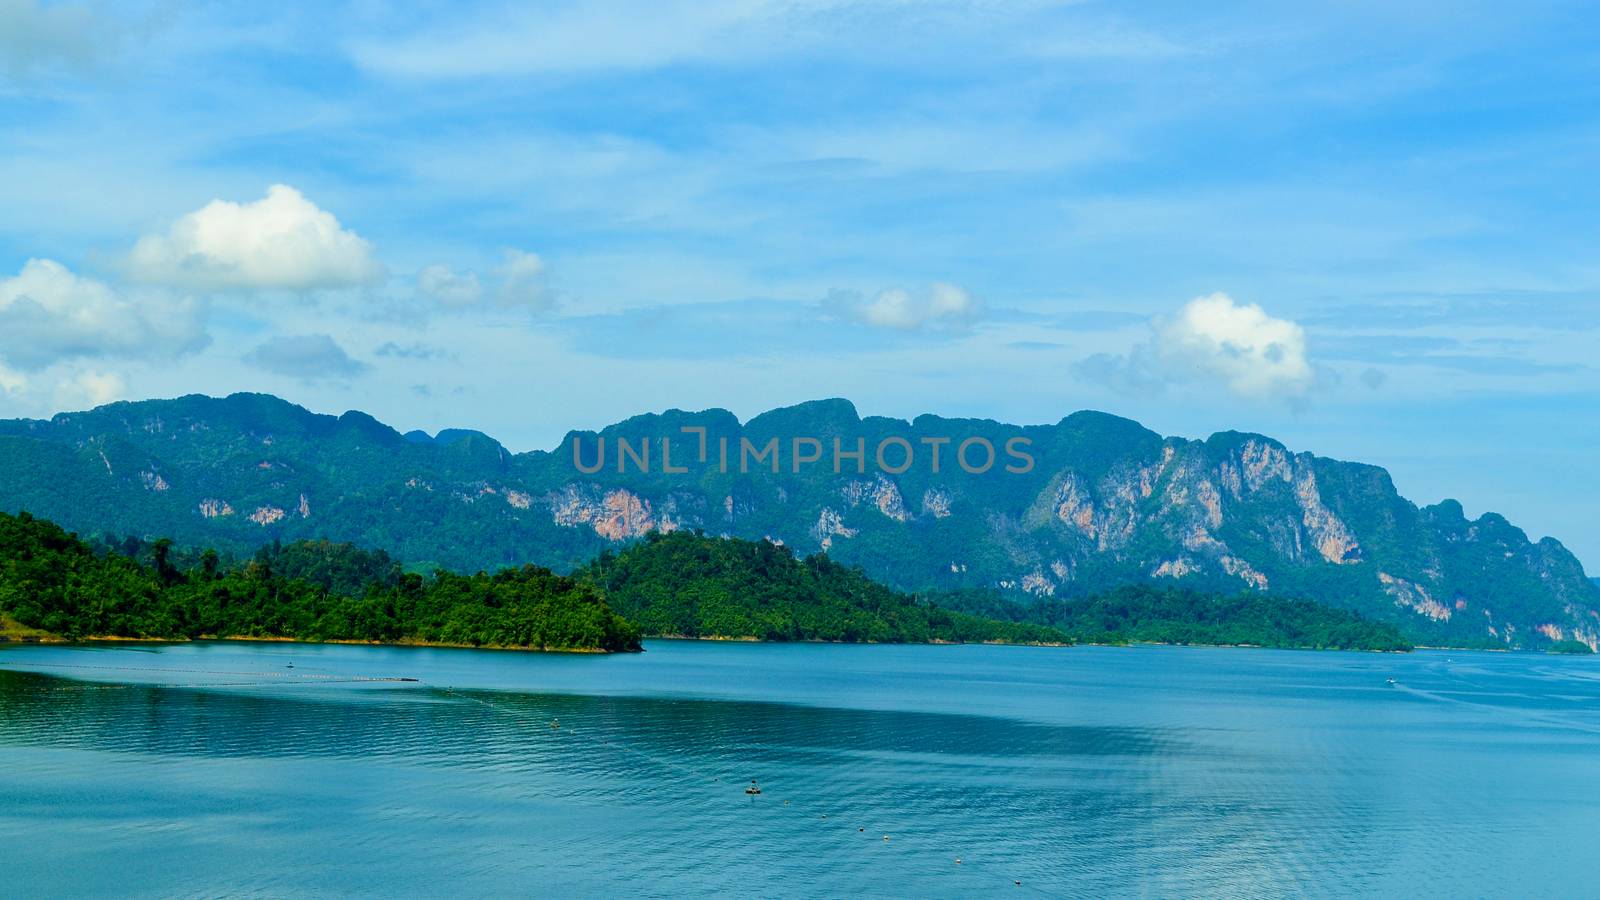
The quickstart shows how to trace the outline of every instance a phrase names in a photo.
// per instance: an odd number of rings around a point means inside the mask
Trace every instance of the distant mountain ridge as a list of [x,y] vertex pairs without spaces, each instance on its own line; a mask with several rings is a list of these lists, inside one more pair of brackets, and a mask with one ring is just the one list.
[[[1537,647],[1565,639],[1600,644],[1600,588],[1557,540],[1534,541],[1497,514],[1468,520],[1454,500],[1421,509],[1400,497],[1383,469],[1293,452],[1266,436],[1224,431],[1204,440],[1164,437],[1126,419],[1098,412],[1077,412],[1052,425],[1015,426],[986,420],[861,418],[848,400],[822,400],[774,410],[742,423],[725,409],[642,415],[593,432],[571,432],[556,450],[513,454],[487,435],[465,429],[403,435],[362,412],[320,416],[268,394],[123,402],[44,420],[0,420],[0,510],[29,510],[84,533],[167,535],[182,543],[249,552],[266,540],[327,537],[385,550],[405,559],[469,570],[530,562],[568,571],[605,548],[655,530],[702,529],[708,533],[783,541],[804,554],[819,549],[905,591],[989,588],[1040,599],[1080,597],[1123,584],[1150,581],[1232,593],[1242,588],[1315,599],[1398,624],[1419,643]],[[979,473],[955,463],[957,449],[970,440],[979,464],[984,441],[996,452],[993,464]],[[743,446],[779,452],[739,469]],[[623,443],[652,464],[648,472],[624,455]],[[603,468],[592,469],[603,438],[609,451]],[[838,473],[832,465],[835,442],[847,454]],[[934,447],[943,452],[942,469],[928,465]],[[898,470],[907,447],[917,463]],[[725,472],[716,448],[731,447]],[[865,448],[860,472],[849,451]],[[795,467],[815,449],[821,459]]]

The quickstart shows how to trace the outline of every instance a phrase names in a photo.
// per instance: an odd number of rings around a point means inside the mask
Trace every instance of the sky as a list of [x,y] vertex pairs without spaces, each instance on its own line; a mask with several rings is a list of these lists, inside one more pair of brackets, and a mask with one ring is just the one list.
[[121,399],[264,390],[326,413],[359,408],[402,430],[476,427],[516,450],[554,447],[564,433],[666,408],[727,408],[742,416],[818,397],[850,397],[862,413],[910,418],[925,412],[1041,424],[1090,407],[1190,438],[1230,429],[1268,433],[1295,450],[1383,465],[1414,502],[1459,498],[1471,516],[1495,510],[1537,537],[1555,535],[1600,574],[1600,485],[1593,454],[1600,434],[1600,18],[1580,2],[1048,3],[1029,0],[725,0],[559,3],[211,3],[0,0],[0,417],[41,417]]

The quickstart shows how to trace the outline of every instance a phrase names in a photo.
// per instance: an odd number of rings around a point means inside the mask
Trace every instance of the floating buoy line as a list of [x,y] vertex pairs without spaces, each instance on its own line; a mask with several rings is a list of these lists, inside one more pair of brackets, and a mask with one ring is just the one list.
[[[326,673],[272,671],[258,672],[59,663],[31,665],[24,669],[10,669],[19,672],[60,669],[86,671],[153,673],[260,679],[251,681],[204,683],[150,683],[78,684],[33,688],[40,692],[126,689],[132,687],[187,688],[281,687],[365,683],[396,683],[413,684],[452,698],[476,703],[525,725],[533,725],[528,716],[467,692],[429,685],[414,677],[394,676],[350,676]],[[540,718],[549,732],[562,734],[561,741],[592,740],[620,752],[635,754],[658,766],[675,771],[689,780],[720,784],[721,777],[614,741],[583,729],[564,728],[558,718]],[[995,870],[992,866],[974,863],[964,855],[951,857],[953,867],[984,872],[1040,895],[1054,896],[1047,891]],[[764,791],[753,777],[743,791],[753,804]],[[805,803],[796,806],[787,798],[777,809],[804,809]],[[818,812],[815,822],[833,822],[828,812]],[[891,845],[892,835],[885,833],[877,845]],[[896,846],[917,843],[916,839],[901,841],[895,839]],[[865,834],[866,826],[857,826],[857,834]],[[0,661],[0,666],[7,666],[9,661]]]

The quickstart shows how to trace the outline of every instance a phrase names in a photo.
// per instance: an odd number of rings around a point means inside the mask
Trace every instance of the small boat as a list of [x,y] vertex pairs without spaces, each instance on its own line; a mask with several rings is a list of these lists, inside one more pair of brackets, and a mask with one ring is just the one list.
[[745,793],[752,796],[761,794],[762,791],[753,778],[750,785],[745,788]]

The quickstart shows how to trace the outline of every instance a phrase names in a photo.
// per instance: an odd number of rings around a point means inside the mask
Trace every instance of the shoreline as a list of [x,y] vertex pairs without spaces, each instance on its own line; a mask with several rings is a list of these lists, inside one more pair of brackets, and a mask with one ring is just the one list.
[[[1079,642],[1063,643],[1057,642],[963,641],[935,640],[922,642],[834,641],[818,639],[807,639],[788,641],[769,641],[751,636],[732,637],[726,636],[693,636],[673,634],[643,636],[643,640],[719,643],[788,644],[826,644],[850,646],[995,646],[1049,648],[1096,647],[1131,649],[1142,647],[1183,647],[1201,649],[1227,649],[1402,654],[1421,649],[1467,652],[1476,648],[1426,647],[1416,646],[1409,650],[1328,648],[1247,644],[1219,644],[1131,641],[1123,643]],[[1488,650],[1484,652],[1520,652],[1541,653],[1545,651]]]
[[[1099,647],[1131,649],[1142,647],[1184,647],[1202,649],[1268,650],[1400,654],[1421,650],[1434,651],[1504,653],[1530,653],[1548,656],[1583,655],[1554,653],[1545,650],[1518,648],[1456,647],[1445,645],[1416,645],[1411,650],[1327,648],[1246,644],[1221,644],[1130,641],[1125,643],[972,641],[935,640],[920,642],[839,641],[818,639],[770,641],[753,636],[693,636],[678,634],[644,635],[641,640],[750,644],[823,644],[869,646],[999,646],[1045,648]],[[11,646],[134,643],[175,645],[199,642],[286,643],[309,645],[330,644],[354,646],[431,648],[590,655],[625,654],[645,651],[549,647],[424,641],[420,640],[374,641],[355,639],[331,639],[317,640],[280,636],[238,635],[202,635],[196,638],[137,637],[120,635],[94,635],[74,640],[34,629],[26,629],[20,633],[16,630],[0,630],[0,648]]]
[[486,650],[513,652],[590,654],[628,653],[641,651],[611,651],[599,648],[573,648],[488,644],[473,644],[449,642],[433,642],[417,640],[373,641],[350,639],[311,640],[291,637],[235,635],[222,636],[204,635],[194,638],[135,637],[116,635],[94,635],[74,640],[51,634],[46,636],[16,639],[0,634],[0,648],[10,645],[26,646],[39,645],[82,645],[127,643],[161,645],[178,645],[198,643],[281,643],[313,646],[325,644],[383,647],[402,647]]
[[[1562,653],[1528,648],[1456,647],[1445,645],[1417,645],[1408,650],[1332,648],[1236,644],[1179,643],[1148,641],[1133,641],[1118,643],[1088,642],[1035,642],[935,640],[916,642],[842,641],[811,638],[798,640],[767,640],[752,636],[693,636],[678,634],[644,635],[640,641],[787,645],[822,644],[845,646],[987,646],[1066,649],[1081,647],[1130,649],[1147,648],[1180,648],[1230,650],[1262,650],[1402,654],[1418,651],[1444,652],[1523,653],[1551,656],[1586,656],[1591,654]],[[329,639],[317,640],[280,636],[238,635],[165,638],[116,635],[94,635],[74,640],[34,629],[0,629],[0,649],[14,646],[123,644],[177,645],[197,643],[277,643],[313,646],[327,644],[354,646],[452,649],[509,652],[596,655],[643,653],[645,649],[616,651],[594,648],[536,647],[519,645],[477,644],[415,640],[379,641],[352,639]]]

